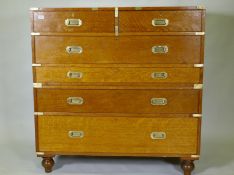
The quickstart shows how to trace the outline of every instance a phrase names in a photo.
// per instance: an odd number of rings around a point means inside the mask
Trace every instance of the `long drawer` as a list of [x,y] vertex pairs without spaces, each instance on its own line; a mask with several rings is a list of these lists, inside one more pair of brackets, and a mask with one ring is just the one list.
[[156,114],[165,113],[173,113],[182,114],[189,113],[187,114],[200,113],[200,106],[201,90],[182,90],[184,89],[161,90],[157,89],[157,90],[148,89],[142,90],[127,89],[123,90],[113,89],[110,90],[106,89],[84,89],[83,90],[81,86],[80,89],[68,89],[44,88],[40,88],[35,90],[35,101],[37,105],[37,111],[42,112],[66,112],[89,113],[158,113]]
[[72,64],[81,63],[146,63],[177,64],[181,63],[188,64],[192,64],[201,63],[201,52],[200,48],[202,39],[201,36],[121,36],[117,38],[115,37],[101,37],[63,36],[35,36],[35,63],[52,63],[61,64],[68,63]]
[[37,133],[38,142],[37,149],[42,152],[56,152],[61,154],[103,153],[111,155],[120,154],[151,154],[151,156],[154,154],[173,154],[177,156],[181,154],[197,154],[199,145],[197,140],[201,137],[198,134],[200,123],[200,119],[194,118],[157,118],[113,117],[93,117],[71,116],[50,116],[36,117]]
[[167,32],[187,32],[202,31],[202,10],[193,10],[183,11],[185,10],[179,11],[180,10],[174,11],[167,11],[169,10],[162,11],[164,10],[158,11],[153,10],[151,11],[120,11],[119,16],[120,33],[125,32],[162,32],[160,31]]
[[134,83],[192,83],[197,83],[201,82],[201,77],[202,73],[201,68],[143,68],[137,67],[139,68],[123,67],[93,67],[89,68],[79,67],[34,67],[36,75],[35,81],[42,83],[79,83],[83,82],[88,83],[98,83],[102,82],[115,83],[125,83],[129,82]]
[[96,32],[100,33],[107,32],[114,32],[114,11],[112,10],[93,11],[82,9],[84,10],[79,9],[81,10],[71,11],[38,11],[33,13],[33,31],[36,32],[58,32],[73,33],[77,32],[88,33],[88,32],[92,33]]

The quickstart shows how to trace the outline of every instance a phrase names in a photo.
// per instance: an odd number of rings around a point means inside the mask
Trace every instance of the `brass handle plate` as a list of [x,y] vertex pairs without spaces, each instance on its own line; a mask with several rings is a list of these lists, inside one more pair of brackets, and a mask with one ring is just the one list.
[[67,46],[66,48],[66,52],[70,54],[81,54],[83,52],[83,48],[80,46]]
[[81,97],[68,97],[67,99],[67,103],[71,105],[82,105],[84,103],[84,99]]
[[166,105],[167,105],[167,99],[165,98],[151,98],[151,105],[156,106],[161,105],[159,106]]
[[158,19],[156,18],[152,20],[152,25],[155,26],[168,26],[169,22],[169,20],[167,19]]
[[166,72],[153,72],[151,75],[152,78],[155,79],[167,79],[168,77],[168,73]]
[[162,140],[166,139],[166,133],[164,132],[159,132],[155,131],[150,134],[151,139],[156,140]]
[[79,79],[83,77],[83,73],[81,72],[76,72],[71,71],[67,72],[67,77],[70,78],[75,78]]
[[71,26],[72,27],[78,27],[82,25],[82,20],[80,19],[66,19],[65,21],[65,25],[69,27]]
[[72,138],[83,138],[84,136],[84,132],[82,131],[69,131],[68,134],[69,137]]
[[152,49],[152,53],[155,54],[164,54],[168,53],[168,46],[153,46]]

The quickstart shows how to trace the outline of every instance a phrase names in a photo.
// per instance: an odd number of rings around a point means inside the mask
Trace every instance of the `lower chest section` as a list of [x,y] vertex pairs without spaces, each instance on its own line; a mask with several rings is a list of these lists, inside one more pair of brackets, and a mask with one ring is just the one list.
[[112,155],[156,155],[160,154],[169,155],[178,155],[197,154],[198,150],[198,144],[200,123],[200,119],[196,118],[190,118],[185,115],[162,115],[162,117],[150,115],[142,115],[140,116],[136,114],[126,115],[101,114],[97,115],[81,115],[70,116],[66,115],[61,116],[46,116],[36,117],[36,122],[38,130],[37,136],[38,142],[38,150],[42,152],[52,153],[55,152],[62,154],[98,154],[102,153]]

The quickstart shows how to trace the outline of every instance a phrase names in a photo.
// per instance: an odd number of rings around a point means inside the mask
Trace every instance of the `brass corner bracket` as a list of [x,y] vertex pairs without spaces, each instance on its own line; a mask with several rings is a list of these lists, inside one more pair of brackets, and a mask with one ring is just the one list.
[[45,114],[42,112],[34,112],[34,115],[41,116]]
[[192,88],[197,89],[202,89],[203,88],[203,84],[194,84],[194,87]]
[[35,153],[39,156],[42,156],[46,154],[43,152],[37,152]]
[[200,155],[191,155],[191,158],[200,158]]
[[32,11],[36,10],[39,10],[39,8],[37,7],[31,7],[30,10]]
[[33,36],[37,36],[41,34],[38,32],[32,32],[31,35]]
[[33,83],[33,87],[36,88],[42,88],[42,83]]
[[40,64],[32,64],[32,67],[40,67],[42,65]]
[[204,64],[194,64],[195,69],[196,68],[200,68],[204,67]]
[[195,32],[195,35],[201,35],[201,36],[206,34],[204,33],[206,32]]
[[193,114],[191,115],[195,118],[201,118],[202,116],[202,114]]

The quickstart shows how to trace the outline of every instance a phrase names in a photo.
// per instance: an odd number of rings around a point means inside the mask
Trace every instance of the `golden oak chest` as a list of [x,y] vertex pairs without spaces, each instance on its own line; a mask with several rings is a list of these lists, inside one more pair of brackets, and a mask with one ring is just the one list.
[[138,156],[159,157],[176,157],[180,158],[185,175],[189,175],[194,167],[193,160],[199,159],[200,149],[202,100],[204,41],[204,26],[205,10],[200,7],[150,7],[146,8],[31,8],[32,49],[34,92],[36,147],[37,156],[44,158],[42,164],[47,172],[51,172],[54,164],[53,157],[59,155]]

